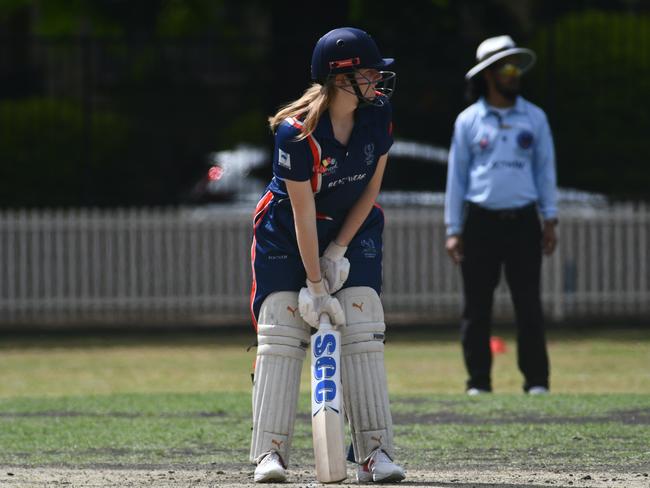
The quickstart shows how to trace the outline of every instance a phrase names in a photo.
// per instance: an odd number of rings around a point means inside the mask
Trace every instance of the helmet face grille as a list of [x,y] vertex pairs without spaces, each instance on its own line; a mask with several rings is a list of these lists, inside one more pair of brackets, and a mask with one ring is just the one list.
[[395,90],[396,80],[396,73],[391,71],[381,71],[382,78],[377,85],[376,90],[387,98],[391,98]]
[[[346,74],[349,83],[346,85],[339,85],[338,87],[343,90],[356,96],[359,101],[359,106],[365,106],[369,105],[384,106],[386,99],[390,99],[395,90],[396,73],[391,71],[379,71],[380,79],[372,79],[360,74],[365,83],[358,83],[356,77],[356,69]],[[363,87],[374,83],[374,97],[367,97],[367,88],[362,90]],[[336,74],[330,74],[327,78],[325,82],[332,82]]]

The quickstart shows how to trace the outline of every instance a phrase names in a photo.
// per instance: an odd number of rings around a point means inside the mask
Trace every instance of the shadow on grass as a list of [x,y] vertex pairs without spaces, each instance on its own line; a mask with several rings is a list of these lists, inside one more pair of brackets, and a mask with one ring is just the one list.
[[[246,348],[256,341],[255,334],[251,326],[187,327],[182,326],[145,328],[120,326],[114,328],[104,325],[100,327],[50,328],[0,329],[0,350],[9,350],[39,348],[104,348],[134,346],[177,346],[181,347],[230,346]],[[647,323],[645,326],[608,327],[564,326],[555,325],[548,328],[547,335],[549,341],[559,341],[563,342],[593,340],[605,340],[614,343],[641,342],[650,342],[650,328]],[[459,344],[459,332],[455,326],[436,325],[432,326],[417,326],[401,325],[393,326],[389,326],[387,338],[388,343],[419,343],[423,342]],[[502,337],[508,340],[515,340],[515,327],[503,324],[493,327],[493,335]]]
[[255,341],[255,335],[253,331],[242,327],[233,328],[226,327],[217,329],[199,328],[179,328],[131,329],[118,328],[114,329],[70,329],[17,331],[19,330],[0,331],[0,350],[75,348],[97,348],[159,346],[181,347],[230,346],[246,348]]

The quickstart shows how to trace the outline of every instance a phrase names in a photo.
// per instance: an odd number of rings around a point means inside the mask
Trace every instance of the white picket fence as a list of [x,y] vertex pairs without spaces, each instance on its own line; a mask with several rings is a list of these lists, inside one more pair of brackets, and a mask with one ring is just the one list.
[[[251,209],[209,207],[200,209],[136,209],[0,212],[0,327],[35,324],[58,326],[67,325],[239,324],[249,322]],[[543,301],[548,318],[556,320],[613,317],[650,317],[650,212],[648,207],[627,205],[602,208],[562,208],[559,250],[545,261],[543,272]],[[420,324],[457,321],[462,307],[460,271],[449,262],[444,249],[444,229],[441,208],[386,208],[383,298],[389,322]],[[512,312],[506,287],[502,283],[496,294],[495,319],[510,319]]]

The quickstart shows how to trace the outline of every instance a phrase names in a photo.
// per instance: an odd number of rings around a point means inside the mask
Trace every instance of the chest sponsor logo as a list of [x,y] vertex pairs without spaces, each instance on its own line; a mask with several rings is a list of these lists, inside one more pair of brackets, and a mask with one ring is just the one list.
[[370,239],[365,239],[361,241],[361,245],[363,249],[362,252],[363,256],[370,259],[374,258],[378,255],[378,250],[373,239],[369,238]]
[[485,136],[484,136],[480,139],[479,144],[479,146],[481,150],[485,150],[489,145],[489,139]]
[[360,173],[362,174],[357,174],[337,179],[332,181],[328,183],[327,188],[333,188],[337,186],[343,185],[348,183],[361,181],[365,179],[368,173]]
[[523,130],[518,134],[517,138],[517,142],[519,146],[523,149],[527,149],[531,147],[533,143],[534,139],[533,133],[527,130]]
[[363,150],[364,152],[364,160],[366,164],[368,166],[373,164],[375,160],[375,147],[374,143],[368,143],[370,144],[365,145]]
[[320,165],[318,169],[318,173],[328,176],[336,172],[338,166],[338,162],[335,158],[329,157],[325,157],[327,158],[322,159]]
[[279,165],[288,169],[292,169],[291,168],[290,154],[285,152],[281,149],[279,149],[278,162]]
[[491,162],[490,167],[492,169],[515,169],[520,170],[525,168],[526,162],[519,160],[495,160]]

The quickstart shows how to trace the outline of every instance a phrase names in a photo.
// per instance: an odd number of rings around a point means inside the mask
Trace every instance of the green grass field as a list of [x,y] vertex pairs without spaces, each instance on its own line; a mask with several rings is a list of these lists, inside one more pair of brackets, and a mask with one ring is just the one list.
[[[162,333],[151,336],[4,337],[0,346],[0,466],[167,466],[209,466],[226,469],[247,468],[250,431],[250,374],[255,350],[245,351],[253,338],[251,334],[207,334],[183,335]],[[549,332],[553,395],[533,398],[522,394],[512,335],[507,329],[498,334],[506,339],[507,352],[495,357],[495,395],[470,398],[462,394],[464,372],[456,333],[441,331],[406,333],[396,329],[389,337],[386,353],[398,455],[408,469],[465,466],[562,470],[597,468],[644,475],[650,470],[650,329],[635,329],[562,331],[555,328]],[[308,399],[308,366],[306,362],[292,461],[313,466]]]

